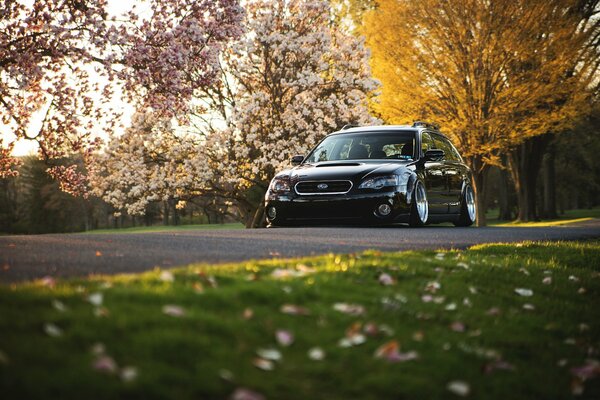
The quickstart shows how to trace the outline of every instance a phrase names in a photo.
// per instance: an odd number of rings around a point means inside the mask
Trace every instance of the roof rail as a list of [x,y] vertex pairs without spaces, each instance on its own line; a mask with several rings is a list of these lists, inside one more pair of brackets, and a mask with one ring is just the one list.
[[345,130],[356,127],[359,127],[359,125],[353,124],[347,124],[343,126],[341,130]]
[[412,126],[413,127],[423,127],[432,129],[437,130],[439,130],[439,126],[438,124],[430,123],[423,121],[415,121]]

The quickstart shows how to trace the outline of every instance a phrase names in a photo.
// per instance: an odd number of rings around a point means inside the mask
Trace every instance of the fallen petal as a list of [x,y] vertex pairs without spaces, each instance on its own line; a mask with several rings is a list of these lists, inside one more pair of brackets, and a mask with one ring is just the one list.
[[266,398],[261,394],[252,390],[244,388],[238,388],[233,392],[229,398],[229,400],[265,400]]
[[322,349],[318,347],[313,347],[315,348],[311,348],[308,352],[308,356],[311,360],[320,361],[324,359],[325,358],[325,354],[323,350]]
[[109,356],[104,355],[99,357],[94,361],[93,366],[94,369],[100,372],[114,374],[117,370],[117,365],[115,361]]
[[167,315],[173,317],[181,317],[185,315],[185,311],[182,307],[175,305],[166,305],[162,307],[162,312]]
[[466,329],[465,325],[461,322],[460,322],[456,321],[458,322],[453,322],[450,326],[451,330],[457,332],[464,332]]
[[523,304],[523,309],[530,311],[531,311],[535,310],[535,306],[529,303],[525,303],[527,304]]
[[390,275],[386,273],[382,273],[379,277],[378,280],[381,285],[386,286],[390,286],[395,284],[396,283],[395,279],[390,276]]
[[291,345],[294,341],[294,336],[290,331],[284,330],[277,330],[276,333],[276,339],[278,343],[282,346],[287,347]]
[[120,373],[120,377],[123,382],[131,382],[137,379],[138,375],[138,371],[137,368],[129,366],[125,366],[127,367],[122,368]]
[[285,314],[294,315],[301,315],[305,316],[310,314],[309,310],[303,307],[295,305],[289,304],[285,304],[281,306],[280,311]]
[[65,304],[58,300],[52,300],[52,304],[53,308],[60,312],[66,312],[67,310],[67,306],[66,308]]
[[448,391],[449,391],[458,396],[464,397],[470,394],[470,388],[469,384],[463,381],[460,381],[456,380],[458,381],[453,381],[448,383],[447,387]]
[[272,361],[260,358],[256,358],[253,360],[253,364],[255,367],[265,371],[272,371],[274,368],[274,364]]
[[279,350],[270,348],[268,349],[258,349],[256,352],[257,355],[263,359],[269,360],[272,361],[280,361],[282,358],[281,352]]
[[253,309],[249,308],[244,309],[244,310],[242,315],[245,320],[247,320],[251,319],[254,315]]
[[47,335],[53,337],[58,337],[62,336],[63,332],[58,326],[52,323],[46,323],[44,326],[44,330]]
[[90,294],[87,298],[87,301],[93,305],[97,306],[101,306],[103,302],[103,294],[99,292],[95,293]]
[[521,288],[517,288],[514,290],[519,296],[529,297],[533,295],[533,291],[531,289]]
[[356,304],[340,303],[336,303],[333,305],[333,309],[340,312],[351,315],[355,316],[359,316],[364,314],[365,312],[365,308],[361,305]]
[[164,282],[174,282],[174,275],[169,271],[162,271],[159,277],[160,280]]
[[552,277],[548,276],[546,277],[542,280],[543,285],[544,284],[549,285],[552,283]]

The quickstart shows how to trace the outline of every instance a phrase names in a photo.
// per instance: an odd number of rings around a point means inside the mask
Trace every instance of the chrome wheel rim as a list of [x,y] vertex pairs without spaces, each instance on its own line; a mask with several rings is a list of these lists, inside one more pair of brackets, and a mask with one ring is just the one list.
[[415,196],[416,205],[418,216],[421,222],[424,223],[427,221],[428,215],[428,204],[425,189],[421,183],[419,182],[416,187]]
[[475,198],[473,190],[469,185],[466,189],[465,197],[468,215],[470,219],[470,221],[475,221],[476,217],[476,207]]

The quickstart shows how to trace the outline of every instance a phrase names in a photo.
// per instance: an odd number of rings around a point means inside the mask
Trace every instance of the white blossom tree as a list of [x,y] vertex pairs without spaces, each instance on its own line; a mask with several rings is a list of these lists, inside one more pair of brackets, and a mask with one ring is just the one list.
[[93,188],[92,193],[102,198],[117,210],[117,215],[124,211],[130,215],[144,215],[149,204],[153,202],[161,202],[165,207],[166,215],[177,205],[182,205],[189,199],[204,193],[206,180],[211,178],[214,171],[198,157],[199,138],[176,132],[169,119],[162,119],[152,112],[141,112],[134,115],[131,126],[122,136],[112,136],[104,151],[95,155],[93,161],[90,165],[89,176]]
[[292,155],[304,154],[326,135],[349,123],[366,124],[376,122],[368,113],[367,98],[378,86],[378,82],[371,78],[368,60],[369,55],[361,39],[341,32],[331,21],[328,2],[311,0],[252,0],[246,6],[245,35],[225,51],[222,64],[223,78],[219,87],[205,91],[204,99],[209,103],[209,109],[219,111],[228,129],[211,128],[207,140],[206,154],[222,174],[222,181],[231,184],[231,196],[238,200],[251,188],[256,192],[253,201],[244,201],[242,205],[247,211],[253,209],[246,219],[247,226],[259,224],[262,220],[262,197],[276,171],[288,166]]

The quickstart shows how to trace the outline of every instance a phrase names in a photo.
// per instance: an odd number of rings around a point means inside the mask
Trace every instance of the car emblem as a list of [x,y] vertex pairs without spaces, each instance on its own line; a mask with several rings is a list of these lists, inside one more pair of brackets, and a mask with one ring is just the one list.
[[328,188],[328,184],[324,183],[322,183],[317,185],[317,188],[321,190],[324,190]]

